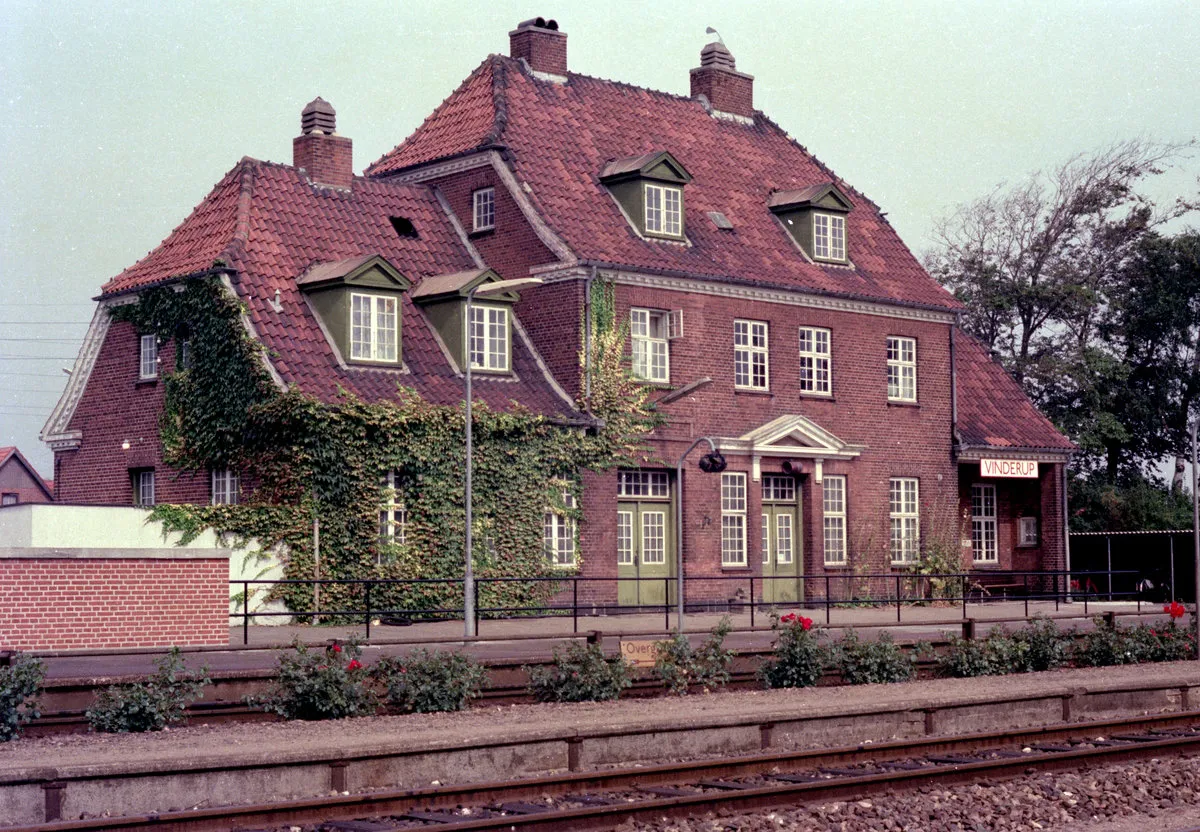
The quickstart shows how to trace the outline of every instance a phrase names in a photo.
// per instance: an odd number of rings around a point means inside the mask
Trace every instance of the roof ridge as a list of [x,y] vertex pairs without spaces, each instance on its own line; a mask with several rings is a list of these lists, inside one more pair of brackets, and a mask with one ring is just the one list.
[[492,129],[483,140],[482,145],[499,144],[508,125],[507,96],[507,66],[498,55],[489,55],[488,59],[493,65],[492,77],[493,123]]

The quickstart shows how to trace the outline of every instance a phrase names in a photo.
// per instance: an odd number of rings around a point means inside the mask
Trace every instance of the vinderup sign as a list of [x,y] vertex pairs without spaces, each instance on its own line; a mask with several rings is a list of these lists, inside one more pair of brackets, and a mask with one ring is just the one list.
[[1027,478],[1036,479],[1039,475],[1037,460],[1011,460],[982,458],[980,462],[980,471],[982,477],[1003,478]]

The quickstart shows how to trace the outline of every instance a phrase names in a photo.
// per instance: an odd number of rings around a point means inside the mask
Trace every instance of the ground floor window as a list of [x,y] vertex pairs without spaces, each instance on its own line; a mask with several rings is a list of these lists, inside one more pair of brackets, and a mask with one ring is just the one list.
[[917,478],[892,478],[889,482],[889,502],[891,533],[891,559],[893,563],[912,563],[917,560],[919,551],[919,486]]
[[136,469],[130,472],[133,490],[133,501],[135,506],[155,506],[155,477],[153,469]]
[[845,564],[847,559],[846,532],[846,476],[831,476],[827,475],[822,480],[823,501],[824,563],[830,566],[840,566]]
[[746,566],[746,475],[742,473],[726,473],[721,475],[721,533],[721,554],[723,566]]
[[[406,509],[399,488],[399,478],[396,470],[388,470],[381,479],[381,497],[378,535],[380,543],[402,545],[406,543],[408,519]],[[377,562],[383,562],[384,556],[381,551],[377,556]]]
[[973,561],[980,563],[997,563],[997,538],[996,493],[995,486],[978,484],[971,487],[971,530]]
[[211,500],[213,505],[234,505],[238,503],[239,491],[239,478],[236,472],[227,469],[223,470],[212,470],[211,475]]
[[574,495],[564,488],[560,495],[560,506],[549,506],[544,515],[544,549],[551,564],[560,567],[571,567],[575,565],[576,534],[575,519],[566,513],[574,510],[576,506]]

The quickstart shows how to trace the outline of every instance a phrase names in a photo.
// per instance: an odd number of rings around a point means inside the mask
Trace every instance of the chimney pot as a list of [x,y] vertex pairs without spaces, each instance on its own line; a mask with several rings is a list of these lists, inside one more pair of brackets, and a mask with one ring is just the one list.
[[353,183],[352,143],[349,138],[336,135],[336,114],[331,104],[319,97],[305,106],[301,114],[301,135],[293,139],[293,163],[295,167],[304,169],[313,183],[348,189]]
[[521,22],[516,29],[510,32],[510,56],[515,59],[525,59],[533,71],[560,76],[567,75],[567,34],[559,30],[557,21],[539,17]]
[[722,42],[715,41],[704,46],[700,53],[701,65],[690,71],[691,97],[696,98],[702,95],[708,100],[714,110],[747,118],[753,118],[753,76],[737,71],[734,56]]

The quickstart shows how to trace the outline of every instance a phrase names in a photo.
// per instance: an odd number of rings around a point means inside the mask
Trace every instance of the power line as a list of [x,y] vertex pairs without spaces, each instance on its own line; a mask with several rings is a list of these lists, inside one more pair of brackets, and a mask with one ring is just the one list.
[[79,339],[73,338],[53,338],[31,337],[4,337],[0,336],[0,342],[19,342],[48,343],[65,344],[78,343]]
[[43,356],[23,354],[21,355],[0,355],[0,360],[44,360],[67,361],[74,361],[77,356]]
[[59,373],[33,373],[11,372],[0,371],[0,376],[32,377],[43,378],[63,378],[65,374]]
[[0,321],[0,325],[60,325],[85,326],[90,322],[86,320],[59,320],[57,321]]

